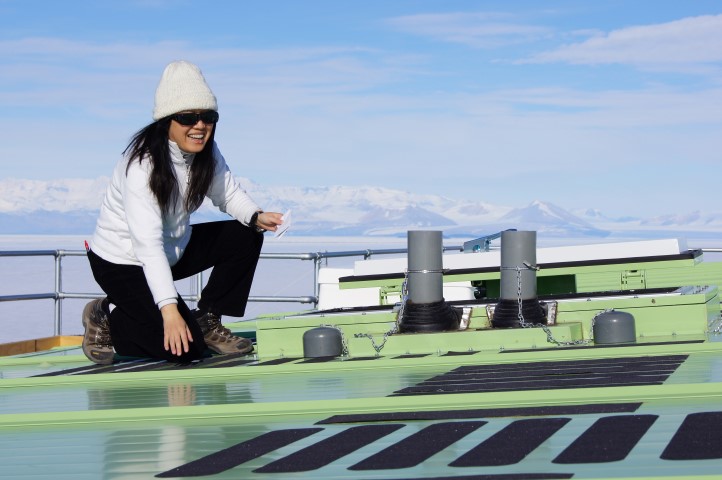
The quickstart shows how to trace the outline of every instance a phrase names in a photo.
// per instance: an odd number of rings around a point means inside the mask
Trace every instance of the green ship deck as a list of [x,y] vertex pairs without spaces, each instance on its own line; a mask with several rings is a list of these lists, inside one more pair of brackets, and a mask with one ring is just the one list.
[[[666,285],[643,289],[546,294],[539,297],[556,312],[548,328],[490,328],[491,298],[452,303],[467,316],[470,325],[462,331],[389,335],[398,315],[392,305],[307,312],[258,318],[253,321],[229,325],[237,334],[251,336],[257,341],[255,354],[244,356],[211,356],[191,365],[122,358],[109,367],[90,364],[76,345],[0,358],[0,469],[3,478],[74,479],[210,478],[215,479],[459,479],[463,480],[606,479],[689,479],[722,478],[722,342],[718,285],[689,283],[682,287]],[[637,342],[607,345],[592,342],[593,318],[610,308],[634,315]],[[339,357],[304,358],[302,334],[321,325],[341,330],[346,351]],[[698,268],[698,261],[691,258],[684,268]]]
[[[406,346],[391,343],[405,335],[392,336],[380,353],[338,359],[264,355],[214,357],[192,366],[129,360],[105,367],[89,365],[77,348],[64,348],[46,353],[0,360],[0,460],[6,478],[315,478],[657,478],[716,476],[722,469],[722,344],[692,333],[653,337],[633,345],[546,347],[541,329],[526,329],[527,341],[517,349],[444,350],[404,353]],[[519,329],[501,331],[504,343],[515,344]],[[485,331],[411,335],[456,337]],[[349,347],[360,346],[370,340],[356,337]],[[324,324],[335,315],[323,315]]]

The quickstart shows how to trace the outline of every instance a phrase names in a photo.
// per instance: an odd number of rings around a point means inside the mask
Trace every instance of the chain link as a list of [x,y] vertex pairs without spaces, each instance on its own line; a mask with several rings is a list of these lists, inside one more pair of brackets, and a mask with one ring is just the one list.
[[401,288],[401,301],[396,320],[393,327],[383,334],[383,338],[381,343],[377,344],[376,341],[372,335],[368,333],[358,333],[353,336],[356,338],[367,338],[372,342],[372,347],[375,351],[377,356],[379,356],[381,351],[384,347],[389,337],[397,333],[405,311],[405,306],[408,299],[408,276],[409,270],[406,270]]
[[707,333],[714,335],[719,335],[722,331],[722,315],[717,315],[714,320],[711,320],[708,324],[708,328]]
[[[518,266],[514,267],[503,267],[502,270],[515,270],[517,277],[517,297],[518,315],[519,323],[522,328],[541,328],[545,333],[547,337],[547,342],[560,346],[567,346],[586,345],[592,342],[592,337],[591,328],[589,339],[585,339],[569,341],[560,341],[555,338],[551,330],[547,325],[539,323],[538,324],[527,322],[524,318],[522,310],[523,305],[522,292],[522,281],[521,277],[522,267]],[[524,269],[539,271],[538,265],[532,265],[527,262],[523,262]],[[592,327],[597,316],[605,312],[601,312],[592,319]]]
[[404,279],[401,286],[400,299],[400,303],[401,303],[397,317],[395,329],[398,330],[398,326],[401,322],[403,318],[405,311],[406,304],[408,299],[408,276],[409,272],[407,269],[405,272]]
[[593,329],[597,318],[603,314],[616,311],[613,309],[615,308],[608,308],[610,309],[605,309],[597,313],[592,319],[590,325],[589,339],[587,343],[589,343],[593,342],[594,338]]
[[367,338],[371,341],[373,349],[374,349],[378,357],[380,353],[384,347],[389,337],[398,332],[398,324],[395,324],[393,328],[385,333],[384,333],[382,342],[379,344],[377,344],[374,338],[371,334],[367,333],[358,333],[353,336],[356,338]]
[[[543,326],[540,324],[527,323],[523,315],[522,283],[521,276],[522,269],[519,265],[515,267],[502,267],[501,270],[512,270],[516,271],[517,289],[517,300],[518,312],[517,316],[520,324],[523,328],[528,328],[538,326]],[[522,262],[526,270],[539,270],[538,266],[529,264],[528,262]]]

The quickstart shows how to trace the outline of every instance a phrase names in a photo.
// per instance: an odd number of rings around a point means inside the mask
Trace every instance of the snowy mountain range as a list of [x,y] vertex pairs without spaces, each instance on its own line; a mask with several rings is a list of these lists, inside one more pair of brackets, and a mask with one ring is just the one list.
[[[336,186],[324,187],[262,187],[245,178],[237,178],[257,203],[268,210],[293,212],[293,235],[354,235],[405,236],[408,229],[440,229],[448,237],[477,237],[510,228],[533,230],[555,236],[598,237],[623,234],[642,238],[661,235],[692,234],[699,238],[717,238],[722,236],[722,213],[693,212],[682,215],[666,215],[654,218],[610,218],[597,209],[570,211],[549,203],[537,200],[523,207],[510,207],[475,201],[455,199],[434,195],[418,194],[385,188]],[[5,179],[0,181],[0,234],[90,234],[93,230],[97,213],[109,179],[102,177],[95,179],[61,179],[49,181]],[[224,214],[205,204],[194,216],[194,221],[206,221],[224,218]]]

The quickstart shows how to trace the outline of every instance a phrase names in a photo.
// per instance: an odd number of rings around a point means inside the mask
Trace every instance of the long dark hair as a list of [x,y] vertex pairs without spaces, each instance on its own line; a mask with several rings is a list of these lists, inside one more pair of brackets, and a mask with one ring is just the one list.
[[[171,117],[166,117],[148,125],[140,130],[134,135],[123,153],[129,157],[128,169],[134,160],[140,163],[146,159],[151,162],[151,173],[149,179],[149,187],[157,201],[163,214],[173,213],[179,194],[178,181],[172,163],[168,142]],[[200,207],[210,186],[215,170],[215,160],[213,156],[213,150],[215,131],[214,125],[209,139],[201,152],[197,153],[191,165],[188,190],[184,202],[185,209],[190,212],[194,211]]]

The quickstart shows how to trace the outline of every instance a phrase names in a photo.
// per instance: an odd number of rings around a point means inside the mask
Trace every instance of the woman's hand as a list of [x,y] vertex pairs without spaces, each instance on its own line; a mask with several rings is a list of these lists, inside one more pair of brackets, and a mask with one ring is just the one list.
[[164,347],[166,351],[170,350],[172,354],[179,356],[189,351],[189,342],[193,341],[191,333],[185,321],[178,311],[177,304],[174,303],[163,306],[160,310],[163,318],[164,336]]
[[258,215],[255,227],[256,226],[265,230],[270,231],[276,231],[279,225],[283,224],[283,214],[275,212],[263,212]]

